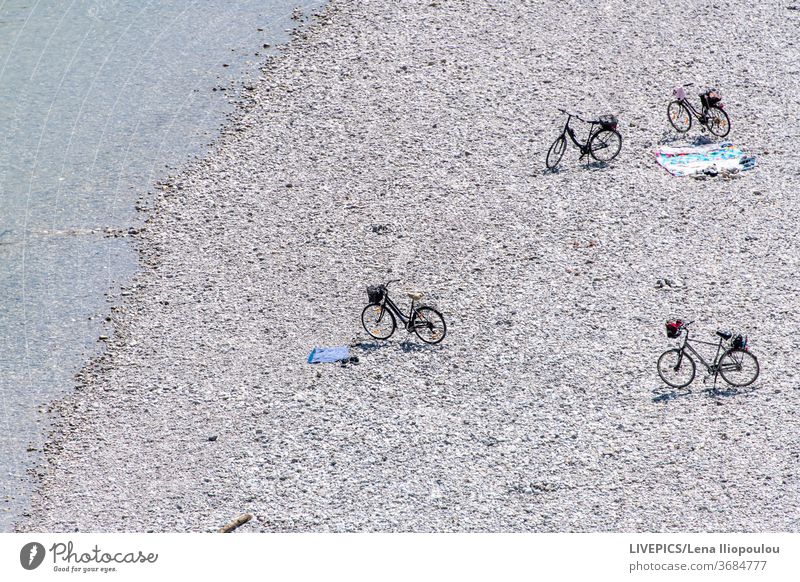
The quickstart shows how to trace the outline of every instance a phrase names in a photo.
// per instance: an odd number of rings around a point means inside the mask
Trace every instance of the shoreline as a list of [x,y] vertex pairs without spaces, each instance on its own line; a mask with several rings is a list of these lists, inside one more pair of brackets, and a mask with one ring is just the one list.
[[[273,50],[268,47],[288,41],[286,31],[295,27],[292,0],[243,0],[234,6],[218,0],[210,0],[192,8],[186,3],[139,3],[128,0],[10,5],[1,8],[0,61],[8,63],[0,75],[0,119],[5,147],[0,147],[0,295],[0,338],[5,348],[0,363],[4,436],[0,441],[0,531],[10,531],[13,522],[27,510],[33,472],[39,471],[41,444],[49,433],[45,408],[52,400],[72,395],[75,375],[104,346],[110,295],[118,296],[117,281],[127,281],[137,267],[138,258],[128,242],[128,230],[139,227],[139,205],[151,196],[154,180],[205,150],[217,131],[253,76],[261,76],[257,66]],[[319,7],[317,0],[309,0],[307,7]]]
[[[29,517],[16,531],[211,531],[246,511],[256,516],[244,531],[799,531],[800,477],[789,473],[800,451],[781,427],[792,426],[798,394],[790,365],[798,301],[793,287],[792,182],[781,170],[791,163],[789,137],[766,136],[758,129],[800,109],[796,101],[765,98],[750,86],[791,93],[789,64],[754,41],[747,66],[732,54],[748,45],[738,38],[721,57],[688,37],[673,39],[655,27],[664,8],[647,1],[636,15],[510,3],[499,8],[411,1],[402,13],[381,4],[331,0],[269,65],[252,96],[255,106],[236,113],[204,159],[189,165],[159,197],[139,240],[141,268],[112,317],[115,330],[104,355],[85,367],[75,395],[52,405],[60,426],[45,448],[46,467]],[[646,156],[665,128],[663,105],[674,77],[696,75],[696,67],[663,62],[644,50],[656,43],[691,55],[702,67],[715,62],[734,117],[732,137],[759,155],[759,169],[735,181],[681,181],[667,175]],[[755,350],[769,362],[754,390],[721,398],[695,393],[662,398],[653,359],[664,349],[663,320],[675,313],[699,313],[704,333],[724,325],[748,328]],[[442,345],[430,348],[397,335],[384,344],[368,341],[358,322],[366,285],[397,277],[425,292],[445,314],[450,332]],[[625,139],[619,161],[600,171],[584,168],[570,150],[561,173],[543,173],[543,157],[558,128],[556,109],[567,100],[617,112]],[[355,335],[358,366],[309,366],[304,359],[313,346],[348,344]],[[568,44],[591,24],[594,37],[619,51],[613,66]],[[789,34],[792,28],[770,13],[753,34]],[[677,290],[658,289],[654,283],[665,276],[683,281]],[[751,72],[770,55],[783,69]],[[777,515],[770,507],[781,491],[785,508]],[[547,51],[561,41],[560,59]],[[714,221],[697,208],[714,208]]]

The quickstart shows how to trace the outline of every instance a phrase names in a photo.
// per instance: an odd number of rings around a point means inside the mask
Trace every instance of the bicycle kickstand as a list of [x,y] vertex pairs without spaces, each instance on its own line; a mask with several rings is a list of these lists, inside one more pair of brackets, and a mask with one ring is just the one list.
[[[718,374],[718,372],[714,374],[713,379],[712,392],[716,392],[716,386]],[[703,383],[706,384],[708,379],[709,379],[710,375],[706,375],[703,379]]]

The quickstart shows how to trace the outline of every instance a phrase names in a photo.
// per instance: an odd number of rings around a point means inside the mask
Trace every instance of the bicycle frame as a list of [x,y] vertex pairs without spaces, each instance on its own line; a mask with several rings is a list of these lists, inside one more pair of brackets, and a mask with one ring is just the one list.
[[400,309],[388,296],[388,290],[384,294],[384,298],[382,304],[383,308],[388,310],[398,317],[403,324],[404,328],[407,330],[414,313],[414,300],[412,299],[411,307],[408,316],[405,316]]
[[700,340],[691,340],[694,342],[718,347],[716,353],[713,359],[713,363],[709,364],[702,356],[689,342],[689,332],[687,328],[682,347],[680,349],[682,358],[683,352],[687,350],[697,357],[704,366],[709,374],[717,374],[719,367],[719,360],[720,354],[725,352],[722,349],[723,345],[723,341],[721,337],[718,343],[717,343]]
[[568,135],[575,146],[579,148],[582,154],[585,155],[589,152],[589,143],[594,132],[594,128],[597,124],[593,122],[590,122],[590,129],[585,143],[581,144],[576,137],[575,131],[569,125],[572,115],[568,114],[567,120],[561,135]]
[[677,100],[685,106],[689,112],[695,116],[695,118],[702,122],[707,116],[707,107],[703,106],[700,113],[691,103],[687,98]]

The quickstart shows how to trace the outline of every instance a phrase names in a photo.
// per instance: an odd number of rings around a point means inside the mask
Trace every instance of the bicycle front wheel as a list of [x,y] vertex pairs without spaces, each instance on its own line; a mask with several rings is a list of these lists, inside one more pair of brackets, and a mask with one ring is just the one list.
[[691,358],[680,349],[675,348],[665,352],[659,357],[657,365],[659,375],[665,383],[674,388],[683,388],[689,385],[693,381],[696,370],[695,364]]
[[394,332],[396,328],[396,321],[394,315],[381,304],[369,304],[364,309],[361,316],[362,324],[366,332],[371,336],[376,339],[384,340],[389,338]]
[[691,128],[692,122],[692,117],[689,111],[681,101],[675,100],[668,105],[668,118],[672,126],[680,133],[685,133]]
[[591,156],[596,160],[600,162],[610,162],[620,153],[622,140],[621,136],[617,131],[609,129],[601,129],[595,133],[591,139],[589,144]]
[[443,340],[446,334],[447,328],[442,314],[436,310],[430,307],[425,306],[416,309],[411,325],[418,337],[424,342],[430,344],[437,344]]
[[719,373],[728,384],[738,387],[744,387],[750,385],[757,379],[760,370],[758,362],[756,357],[748,351],[736,348],[732,348],[725,352],[720,359],[719,366]]
[[730,131],[730,122],[727,113],[722,109],[717,106],[711,106],[707,112],[707,127],[712,134],[718,137],[723,138],[727,136]]
[[548,169],[552,170],[558,165],[566,149],[566,138],[563,133],[559,138],[557,138],[548,151],[546,158],[546,165]]

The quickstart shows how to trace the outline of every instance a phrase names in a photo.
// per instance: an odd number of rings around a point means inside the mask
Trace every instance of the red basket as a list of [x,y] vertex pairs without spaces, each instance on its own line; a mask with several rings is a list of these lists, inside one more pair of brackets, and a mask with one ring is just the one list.
[[668,321],[666,324],[666,331],[667,337],[673,339],[679,337],[682,330],[683,320],[677,320],[675,321]]

